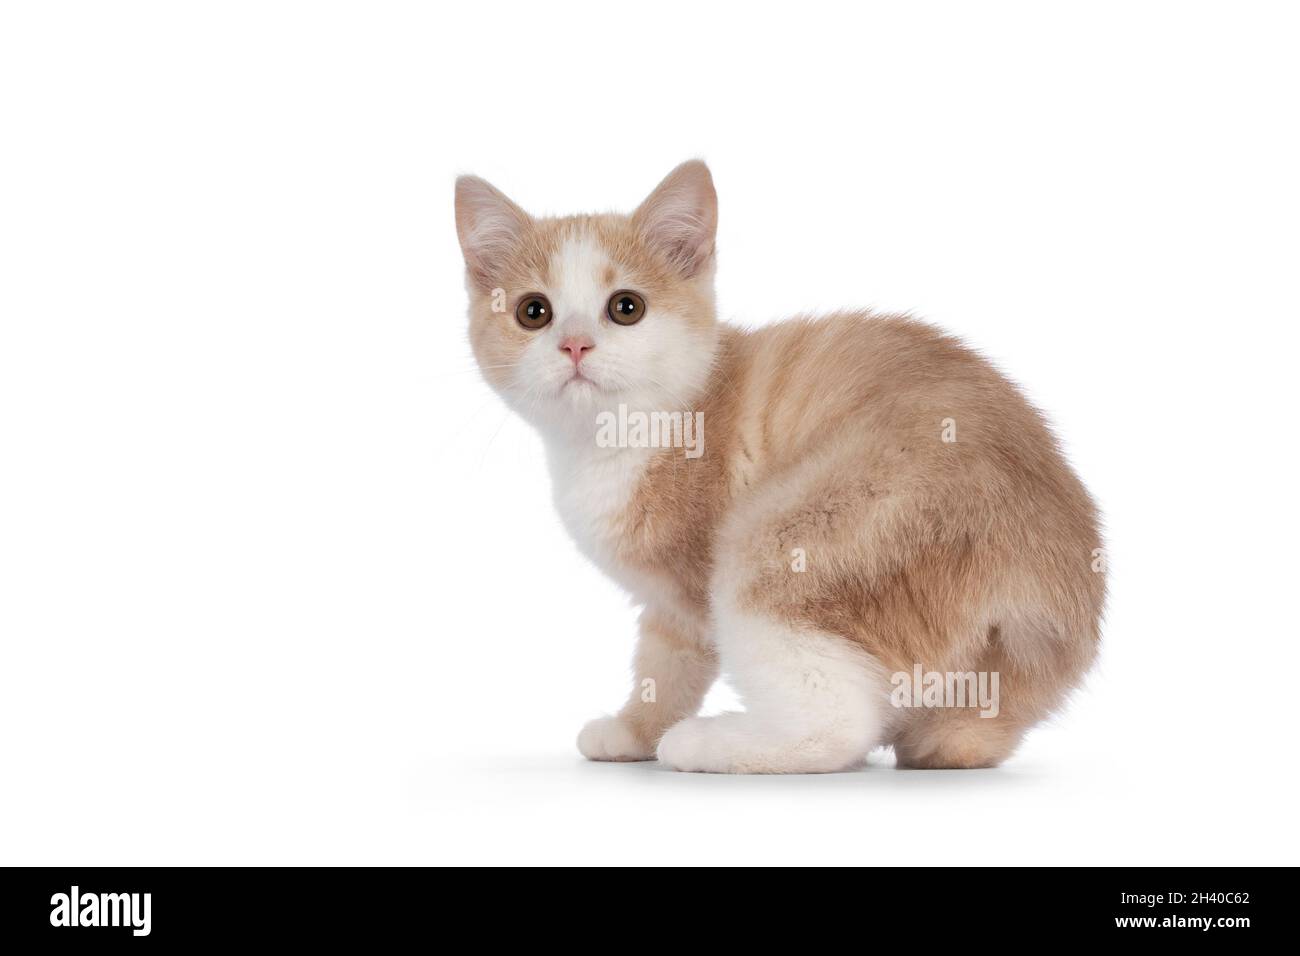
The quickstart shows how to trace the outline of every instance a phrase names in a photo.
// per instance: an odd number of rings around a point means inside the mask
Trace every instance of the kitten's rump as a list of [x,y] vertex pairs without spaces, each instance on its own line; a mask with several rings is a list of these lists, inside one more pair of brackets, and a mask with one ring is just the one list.
[[996,763],[1012,750],[1025,729],[1055,707],[1093,661],[1104,594],[1097,512],[1038,414],[988,362],[952,338],[910,319],[853,313],[787,322],[753,332],[725,331],[712,384],[701,404],[709,432],[709,462],[688,470],[671,454],[661,453],[648,470],[624,516],[622,560],[676,583],[678,597],[706,615],[723,593],[739,610],[852,641],[889,672],[999,672],[1001,712],[995,720],[953,708],[891,713],[884,723],[903,763],[964,766]]

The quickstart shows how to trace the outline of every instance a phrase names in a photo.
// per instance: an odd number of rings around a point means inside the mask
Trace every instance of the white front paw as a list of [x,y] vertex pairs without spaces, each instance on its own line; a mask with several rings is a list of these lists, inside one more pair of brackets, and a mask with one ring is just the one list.
[[654,759],[654,749],[645,743],[629,722],[617,716],[608,716],[589,721],[583,728],[577,740],[578,749],[588,759],[598,761],[638,761]]

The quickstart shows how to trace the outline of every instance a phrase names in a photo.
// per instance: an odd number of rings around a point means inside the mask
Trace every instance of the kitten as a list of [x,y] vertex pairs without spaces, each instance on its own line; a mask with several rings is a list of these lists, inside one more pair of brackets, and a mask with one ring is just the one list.
[[[534,219],[483,179],[462,176],[456,183],[456,223],[468,274],[470,341],[486,380],[545,440],[557,509],[583,552],[642,604],[633,691],[624,709],[583,727],[577,746],[590,760],[658,760],[677,770],[743,773],[830,772],[860,766],[871,748],[892,744],[900,767],[989,768],[1011,755],[1027,729],[1061,704],[1095,659],[1104,593],[1097,511],[1037,412],[981,357],[935,329],[904,317],[843,313],[746,331],[717,322],[713,286],[717,205],[710,172],[694,160],[676,168],[629,217],[614,214]],[[721,669],[744,700],[745,712],[698,718],[700,703]]]

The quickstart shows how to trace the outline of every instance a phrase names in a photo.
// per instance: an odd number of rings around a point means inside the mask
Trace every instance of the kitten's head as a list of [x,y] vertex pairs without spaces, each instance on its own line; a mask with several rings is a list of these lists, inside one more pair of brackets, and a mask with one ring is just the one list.
[[701,389],[712,365],[717,336],[713,288],[716,197],[709,171],[701,161],[690,161],[676,168],[633,213],[534,219],[483,179],[464,175],[456,182],[456,224],[466,264],[471,343],[484,376],[515,410],[541,425],[592,425],[594,413],[625,403],[631,408],[674,409],[688,407]]

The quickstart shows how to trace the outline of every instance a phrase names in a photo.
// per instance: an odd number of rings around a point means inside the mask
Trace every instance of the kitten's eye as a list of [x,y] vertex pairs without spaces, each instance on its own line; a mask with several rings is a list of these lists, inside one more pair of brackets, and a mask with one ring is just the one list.
[[528,329],[533,330],[541,329],[551,321],[552,313],[549,301],[543,296],[534,294],[526,297],[519,302],[516,308],[516,317],[519,324]]
[[639,294],[626,290],[615,293],[610,299],[607,308],[610,319],[616,323],[623,325],[633,325],[644,317],[646,310],[646,305],[644,300]]

